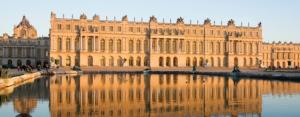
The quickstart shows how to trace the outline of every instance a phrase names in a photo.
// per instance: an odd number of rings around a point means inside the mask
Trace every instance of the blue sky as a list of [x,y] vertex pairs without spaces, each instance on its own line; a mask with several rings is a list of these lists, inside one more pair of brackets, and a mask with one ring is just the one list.
[[0,34],[6,32],[11,35],[13,31],[13,26],[19,23],[23,15],[26,15],[32,24],[37,28],[39,36],[48,35],[50,26],[50,14],[53,10],[59,18],[64,14],[65,17],[71,17],[73,13],[75,18],[78,18],[80,14],[85,13],[90,19],[94,14],[98,14],[103,20],[107,15],[109,19],[113,19],[114,15],[118,19],[127,14],[130,20],[134,20],[134,16],[138,20],[142,19],[148,20],[149,16],[154,15],[162,22],[163,17],[167,22],[171,18],[173,22],[180,16],[184,17],[186,24],[191,20],[195,23],[198,19],[202,24],[204,19],[209,18],[217,24],[220,24],[221,21],[226,22],[231,18],[235,20],[237,25],[241,24],[242,21],[245,26],[249,23],[253,26],[257,25],[261,20],[263,27],[264,41],[270,42],[275,41],[287,41],[300,42],[299,28],[300,26],[300,0],[294,0],[285,1],[281,0],[171,0],[111,0],[1,0],[0,9],[1,7],[0,16]]

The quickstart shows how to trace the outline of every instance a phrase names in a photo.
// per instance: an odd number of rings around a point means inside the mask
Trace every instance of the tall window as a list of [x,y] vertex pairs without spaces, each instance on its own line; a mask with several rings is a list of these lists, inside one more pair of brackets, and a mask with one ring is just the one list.
[[177,53],[177,48],[178,48],[177,44],[177,40],[173,40],[173,53]]
[[58,24],[57,27],[58,30],[61,30],[62,29],[62,25],[60,24]]
[[[22,48],[19,47],[17,50],[18,57],[22,57]],[[1,52],[3,51],[0,51],[0,58],[1,56],[2,53]]]
[[57,44],[58,51],[62,51],[62,40],[63,39],[59,38],[58,37]]
[[13,52],[11,51],[13,51],[12,47],[9,47],[8,50],[8,57],[12,57]]
[[113,52],[114,51],[113,40],[111,38],[109,41],[109,52]]
[[204,45],[202,41],[200,43],[199,51],[202,55],[204,52]]
[[247,54],[247,45],[248,44],[244,43],[244,54]]
[[215,51],[214,44],[215,43],[211,42],[211,53],[214,53]]
[[[26,48],[26,57],[31,57],[31,48]],[[10,49],[11,49],[11,48],[10,47]],[[10,53],[10,52],[9,51],[9,53]]]
[[102,52],[106,51],[105,50],[105,40],[103,38],[101,41],[100,47]]
[[139,66],[141,66],[141,57],[137,57],[136,61],[136,65]]
[[136,45],[136,49],[137,53],[140,53],[141,51],[141,41],[139,40],[137,40]]
[[111,56],[109,59],[109,66],[114,66],[114,58]]
[[90,37],[88,40],[88,51],[91,52],[93,51],[93,39]]
[[117,42],[117,52],[120,53],[121,53],[122,49],[122,44],[121,39],[118,39]]
[[96,35],[95,42],[95,50],[98,51],[99,51],[99,41],[97,36]]
[[188,40],[186,43],[186,52],[189,53],[190,53],[190,42]]
[[170,51],[171,47],[170,49],[171,44],[170,39],[167,39],[166,44],[166,52],[169,53],[170,53]]
[[197,46],[196,48],[197,44],[196,41],[193,41],[193,46],[192,44],[193,50],[194,55],[197,51]]
[[217,44],[217,53],[220,54],[221,52],[221,45],[219,41]]
[[157,51],[157,48],[156,39],[152,39],[152,49],[155,51]]
[[134,44],[133,40],[130,40],[129,43],[129,52],[132,53],[133,53],[134,49]]
[[164,45],[163,47],[164,43],[163,45],[163,39],[159,39],[158,45],[159,47],[160,53],[163,53],[164,49]]
[[254,53],[253,52],[253,48],[252,43],[249,44],[250,48],[249,46],[250,54]]
[[133,57],[130,57],[129,60],[129,66],[133,66],[133,61],[134,63]]
[[144,52],[147,52],[148,50],[149,44],[146,38],[144,41]]
[[70,46],[71,48],[70,44],[71,46],[70,38],[67,38],[66,41],[66,51],[70,51]]

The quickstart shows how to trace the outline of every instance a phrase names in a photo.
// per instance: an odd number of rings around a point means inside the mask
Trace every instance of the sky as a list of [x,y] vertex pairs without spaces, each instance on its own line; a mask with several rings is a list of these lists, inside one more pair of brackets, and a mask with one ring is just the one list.
[[209,18],[217,24],[223,23],[224,25],[229,19],[234,19],[237,25],[241,25],[241,21],[245,27],[249,22],[251,26],[255,26],[260,22],[262,22],[263,30],[263,39],[265,42],[280,41],[295,42],[300,43],[300,37],[299,33],[300,23],[300,0],[290,0],[286,1],[282,0],[0,0],[0,34],[7,33],[12,35],[13,31],[13,26],[18,24],[24,14],[28,18],[31,24],[34,25],[38,32],[38,36],[48,36],[50,27],[50,15],[51,11],[55,12],[58,17],[70,18],[74,15],[74,18],[79,18],[80,14],[85,13],[90,19],[95,14],[99,15],[101,19],[105,19],[106,15],[111,21],[115,16],[119,21],[123,15],[128,15],[129,21],[134,19],[139,20],[142,18],[146,21],[148,21],[150,16],[155,15],[160,22],[164,19],[169,22],[171,18],[174,23],[179,16],[183,17],[186,23],[189,23],[191,19],[193,23],[200,22],[198,23],[203,23],[204,19]]

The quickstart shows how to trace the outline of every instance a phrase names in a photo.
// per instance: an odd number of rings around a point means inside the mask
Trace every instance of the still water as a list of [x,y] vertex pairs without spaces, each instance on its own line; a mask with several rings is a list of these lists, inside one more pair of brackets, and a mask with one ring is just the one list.
[[244,78],[240,79],[236,78],[216,76],[189,75],[171,74],[154,74],[150,75],[138,74],[88,74],[80,76],[55,76],[47,77],[30,81],[22,85],[9,88],[4,90],[0,90],[1,95],[0,104],[0,117],[28,116],[39,117],[45,117],[49,116],[54,117],[112,117],[183,117],[224,116],[228,117],[232,116],[269,117],[300,117],[300,83],[292,82],[250,79]]

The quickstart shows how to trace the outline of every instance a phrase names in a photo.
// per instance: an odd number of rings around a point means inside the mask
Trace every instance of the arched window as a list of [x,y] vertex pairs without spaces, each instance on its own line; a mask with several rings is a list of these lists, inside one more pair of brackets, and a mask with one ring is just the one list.
[[144,66],[148,66],[149,64],[149,60],[145,55],[144,60]]
[[7,63],[8,67],[12,67],[13,65],[13,64],[12,60],[9,59]]
[[31,65],[31,60],[26,60],[26,65]]
[[133,66],[134,64],[134,62],[133,57],[130,57],[129,60],[129,66]]
[[22,66],[22,61],[21,60],[17,60],[17,66]]
[[129,52],[132,53],[133,53],[134,49],[134,44],[133,40],[129,40]]
[[[58,58],[58,62],[57,60],[56,65],[62,66],[62,57],[60,55]],[[29,63],[29,60],[27,60],[26,63],[26,65],[29,65],[27,63]]]
[[199,61],[199,66],[203,67],[204,65],[204,59],[201,57]]
[[165,66],[164,65],[163,57],[159,57],[159,66],[161,67]]
[[170,57],[167,57],[166,60],[166,66],[170,67],[171,65],[171,61]]
[[173,59],[173,66],[177,67],[178,65],[178,59],[179,58],[175,57]]
[[118,39],[117,42],[117,52],[120,53],[121,53],[122,49],[122,43],[120,39]]
[[67,56],[66,61],[66,66],[71,66],[71,57],[69,56]]
[[186,59],[186,66],[189,67],[190,65],[190,58],[188,56]]
[[136,62],[136,66],[141,66],[141,57],[137,57]]
[[195,56],[193,59],[193,66],[195,66],[196,68],[197,64],[197,58]]
[[114,66],[114,58],[111,56],[109,59],[109,66],[112,66],[110,67]]
[[58,51],[62,51],[62,39],[59,37],[57,41],[57,49]]
[[88,56],[88,66],[93,66],[93,57],[92,56]]
[[234,60],[234,66],[239,66],[239,62],[237,57],[235,57]]
[[113,52],[114,51],[113,40],[111,38],[109,41],[109,52]]
[[101,65],[102,66],[106,66],[106,60],[104,56],[102,56],[100,61]]
[[100,47],[102,52],[106,51],[105,50],[105,40],[103,38],[101,41]]

